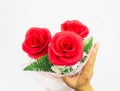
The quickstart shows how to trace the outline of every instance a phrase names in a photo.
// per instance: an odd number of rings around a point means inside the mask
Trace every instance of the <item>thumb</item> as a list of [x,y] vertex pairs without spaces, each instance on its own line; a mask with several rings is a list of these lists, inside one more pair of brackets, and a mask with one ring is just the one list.
[[70,81],[70,77],[66,76],[62,77],[62,80],[65,82],[69,82]]
[[62,78],[62,79],[65,83],[69,85],[70,83],[71,85],[73,81],[73,77],[65,76],[63,77]]

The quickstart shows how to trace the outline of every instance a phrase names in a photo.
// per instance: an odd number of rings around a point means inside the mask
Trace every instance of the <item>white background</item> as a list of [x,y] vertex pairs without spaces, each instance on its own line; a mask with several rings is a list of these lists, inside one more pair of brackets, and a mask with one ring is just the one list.
[[27,59],[27,55],[22,51],[21,46],[22,43],[24,39],[24,35],[25,33],[29,28],[34,26],[39,27],[47,27],[52,33],[53,34],[58,31],[60,31],[60,24],[64,22],[66,20],[70,20],[75,19],[79,20],[89,27],[90,32],[89,37],[90,35],[94,36],[95,41],[99,41],[100,45],[100,46],[95,66],[95,70],[94,75],[92,79],[92,84],[95,90],[96,91],[120,91],[120,57],[119,59],[120,45],[120,11],[119,0],[0,0],[0,91],[44,91],[42,87],[32,78],[27,75],[26,76],[22,70],[22,65],[23,65],[29,60],[25,60]]

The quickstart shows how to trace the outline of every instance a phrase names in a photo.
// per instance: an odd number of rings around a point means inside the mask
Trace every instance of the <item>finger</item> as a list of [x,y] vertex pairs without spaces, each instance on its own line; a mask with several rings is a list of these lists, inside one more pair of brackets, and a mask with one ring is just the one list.
[[77,75],[70,76],[66,76],[62,77],[62,79],[65,83],[69,85],[73,85],[76,80],[78,79],[79,75],[80,74],[75,74]]
[[91,52],[91,54],[88,59],[88,64],[94,64],[98,50],[99,44],[97,43],[96,42]]
[[62,77],[62,79],[65,83],[69,85],[70,84],[72,83],[72,79],[74,79],[68,76],[64,76],[66,77]]
[[89,70],[93,68],[96,57],[98,49],[99,44],[97,43],[95,43],[94,46],[91,51],[89,58],[87,59],[88,61],[84,67],[82,73],[88,72]]

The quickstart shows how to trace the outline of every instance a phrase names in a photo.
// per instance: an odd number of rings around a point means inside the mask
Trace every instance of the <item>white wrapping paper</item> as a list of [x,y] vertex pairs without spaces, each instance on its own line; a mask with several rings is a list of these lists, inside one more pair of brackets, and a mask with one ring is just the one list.
[[63,82],[61,78],[50,74],[46,72],[39,72],[29,71],[24,73],[26,74],[26,75],[34,79],[38,84],[41,88],[45,88],[46,91],[75,91],[73,89],[69,87]]

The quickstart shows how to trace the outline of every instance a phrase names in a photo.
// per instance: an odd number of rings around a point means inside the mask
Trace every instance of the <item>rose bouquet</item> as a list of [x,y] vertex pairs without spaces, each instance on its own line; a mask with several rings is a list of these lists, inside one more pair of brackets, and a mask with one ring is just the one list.
[[22,45],[22,49],[27,53],[30,58],[34,59],[34,61],[26,66],[24,69],[24,71],[32,71],[43,72],[57,76],[73,75],[79,72],[81,72],[83,67],[87,61],[88,60],[86,60],[88,56],[90,51],[93,44],[93,37],[86,38],[88,37],[89,32],[88,28],[84,24],[77,20],[73,20],[69,21],[69,20],[61,24],[61,31],[56,33],[52,38],[50,32],[47,28],[43,28],[33,27],[28,30],[25,35],[25,39]]

